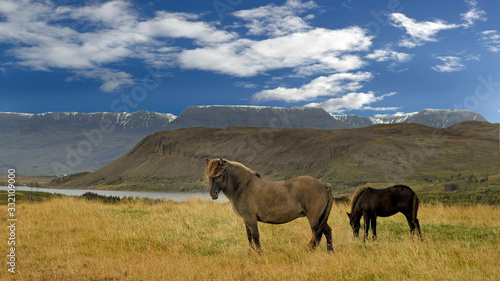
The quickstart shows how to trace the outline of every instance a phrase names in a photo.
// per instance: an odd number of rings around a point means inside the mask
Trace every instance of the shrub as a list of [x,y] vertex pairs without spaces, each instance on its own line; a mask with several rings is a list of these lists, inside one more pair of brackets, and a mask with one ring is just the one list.
[[445,183],[444,190],[447,191],[454,191],[459,189],[459,186],[455,183],[447,183],[446,185]]

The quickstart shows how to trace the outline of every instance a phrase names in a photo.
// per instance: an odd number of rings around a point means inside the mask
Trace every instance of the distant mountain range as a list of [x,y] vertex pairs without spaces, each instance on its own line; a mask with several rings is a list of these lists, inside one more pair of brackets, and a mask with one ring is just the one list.
[[426,109],[416,113],[401,114],[394,116],[363,117],[355,115],[331,115],[321,108],[305,107],[293,107],[289,109],[281,107],[235,106],[192,106],[183,111],[177,118],[168,125],[168,129],[175,129],[197,127],[220,128],[226,128],[230,126],[275,127],[298,128],[327,129],[343,129],[360,128],[378,124],[416,123],[432,127],[444,128],[465,121],[479,121],[488,122],[485,118],[479,114],[466,110]]
[[425,125],[430,127],[445,128],[464,121],[477,121],[488,122],[484,117],[477,113],[466,110],[454,110],[432,109],[425,109],[418,112],[391,116],[363,117],[355,115],[331,115],[334,119],[349,125],[353,128],[359,128],[379,124],[415,123]]
[[0,169],[5,170],[10,167],[16,167],[19,174],[36,175],[68,174],[77,172],[97,170],[131,149],[144,137],[159,131],[164,131],[195,127],[224,128],[231,126],[300,128],[321,129],[346,129],[367,127],[376,124],[417,123],[432,127],[444,128],[463,121],[487,121],[479,114],[465,110],[448,110],[426,109],[419,112],[398,116],[362,117],[354,115],[332,115],[319,108],[294,107],[289,109],[277,107],[239,106],[193,106],[186,109],[177,117],[171,114],[142,111],[131,113],[111,113],[107,112],[89,113],[67,112],[52,112],[39,114],[11,113],[6,112],[0,113]]
[[135,135],[147,135],[159,131],[166,130],[168,124],[176,118],[175,115],[145,111],[140,111],[132,113],[116,113],[104,112],[90,113],[68,112],[51,112],[39,114],[16,113],[0,112],[0,133],[5,134],[13,133],[30,134],[46,134],[56,132],[72,131],[91,130],[98,128],[104,125],[113,126],[113,132],[127,133]]

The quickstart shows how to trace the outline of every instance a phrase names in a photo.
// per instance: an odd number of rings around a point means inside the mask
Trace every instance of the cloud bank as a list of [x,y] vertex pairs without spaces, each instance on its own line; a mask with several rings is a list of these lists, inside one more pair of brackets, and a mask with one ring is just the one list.
[[[449,23],[440,19],[422,21],[411,18],[402,13],[393,13],[388,15],[390,25],[402,31],[403,35],[396,44],[387,44],[384,49],[373,44],[377,37],[361,26],[354,25],[330,29],[313,25],[314,20],[321,7],[312,1],[288,0],[281,5],[269,4],[250,9],[235,11],[230,15],[234,21],[233,25],[221,26],[219,22],[206,20],[207,13],[191,13],[160,11],[148,16],[142,15],[128,0],[113,0],[105,2],[87,2],[76,5],[57,6],[51,1],[5,0],[0,3],[0,43],[12,46],[7,52],[13,59],[11,65],[39,71],[68,70],[70,75],[68,82],[77,79],[92,79],[100,82],[100,91],[112,93],[134,85],[134,76],[119,67],[134,59],[153,66],[207,71],[234,77],[278,76],[284,82],[279,86],[258,91],[256,83],[246,82],[234,82],[235,88],[256,89],[251,100],[256,103],[275,101],[294,103],[305,103],[309,106],[317,106],[336,113],[354,110],[394,111],[397,107],[377,107],[372,105],[396,93],[381,94],[363,88],[377,75],[367,70],[368,66],[382,62],[389,69],[412,60],[414,55],[400,50],[412,49],[440,39],[441,32],[461,28],[468,29],[478,21],[486,21],[486,15],[475,0],[466,0],[467,11],[459,15],[462,23]],[[440,63],[431,69],[440,72],[453,72],[465,69],[463,59],[458,56],[437,56]],[[500,36],[497,30],[480,31],[481,42],[490,52],[500,53]],[[288,85],[286,78],[304,81],[299,85]]]

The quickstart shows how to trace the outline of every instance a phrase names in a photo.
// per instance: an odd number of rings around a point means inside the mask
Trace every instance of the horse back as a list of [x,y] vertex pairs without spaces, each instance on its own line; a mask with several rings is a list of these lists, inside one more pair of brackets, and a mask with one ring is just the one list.
[[315,178],[308,176],[300,176],[284,181],[284,184],[289,194],[296,198],[303,201],[315,201],[320,198],[324,199],[328,199],[328,192],[329,186],[321,181]]
[[412,189],[404,185],[397,185],[383,189],[367,189],[360,197],[358,202],[360,211],[373,213],[382,217],[394,215],[399,212],[408,213],[413,211],[413,202],[415,194]]

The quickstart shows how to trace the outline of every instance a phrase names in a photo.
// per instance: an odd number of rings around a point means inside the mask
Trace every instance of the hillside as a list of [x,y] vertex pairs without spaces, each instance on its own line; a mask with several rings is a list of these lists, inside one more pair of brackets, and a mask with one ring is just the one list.
[[497,124],[469,121],[443,129],[433,128],[417,124],[401,124],[377,125],[358,129],[326,130],[277,128],[231,127],[226,129],[208,128],[193,128],[159,132],[144,138],[130,151],[96,172],[79,177],[65,178],[59,186],[70,187],[97,186],[103,188],[157,190],[193,190],[206,188],[203,176],[206,158],[224,158],[240,162],[257,171],[264,177],[270,179],[281,179],[305,174],[317,177],[334,184],[337,192],[346,191],[367,182],[395,183],[408,181],[433,184],[442,188],[448,183],[460,183],[462,190],[482,188],[488,185],[500,185],[499,129]]

